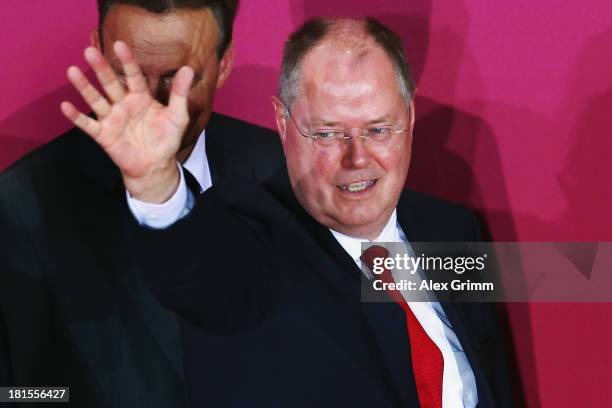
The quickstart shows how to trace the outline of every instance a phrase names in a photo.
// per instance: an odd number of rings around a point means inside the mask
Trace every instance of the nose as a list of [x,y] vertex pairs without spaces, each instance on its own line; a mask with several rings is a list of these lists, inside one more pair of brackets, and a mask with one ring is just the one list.
[[365,140],[357,134],[353,134],[351,139],[347,140],[344,153],[343,160],[343,164],[345,168],[363,168],[367,166],[369,162],[370,158],[370,153],[368,149],[365,145]]

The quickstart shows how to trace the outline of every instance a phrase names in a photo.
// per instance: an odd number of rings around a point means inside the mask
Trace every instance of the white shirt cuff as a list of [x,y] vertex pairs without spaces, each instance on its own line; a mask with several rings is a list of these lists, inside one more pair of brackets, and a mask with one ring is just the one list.
[[189,200],[191,195],[186,185],[182,167],[177,163],[179,169],[180,177],[179,185],[177,190],[172,197],[165,202],[160,204],[153,204],[134,199],[126,189],[126,194],[128,206],[132,214],[140,225],[155,229],[163,229],[168,227],[173,224],[178,220],[188,214],[191,208],[188,208],[189,201],[193,201],[193,197]]

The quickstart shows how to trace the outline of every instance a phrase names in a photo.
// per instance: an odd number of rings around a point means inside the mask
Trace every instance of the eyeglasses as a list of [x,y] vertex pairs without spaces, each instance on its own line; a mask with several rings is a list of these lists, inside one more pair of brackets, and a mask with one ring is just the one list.
[[[286,110],[294,125],[300,134],[304,137],[309,138],[322,147],[329,147],[337,145],[342,141],[347,143],[354,137],[349,134],[349,129],[319,129],[309,132],[304,131],[299,128],[288,107]],[[369,141],[376,145],[385,146],[392,138],[396,134],[408,132],[409,128],[400,130],[393,126],[384,126],[375,126],[367,128],[362,128],[359,136],[364,142]]]

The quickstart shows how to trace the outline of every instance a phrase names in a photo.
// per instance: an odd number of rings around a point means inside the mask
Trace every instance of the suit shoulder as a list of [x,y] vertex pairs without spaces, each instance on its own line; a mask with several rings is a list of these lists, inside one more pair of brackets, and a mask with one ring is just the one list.
[[231,148],[234,152],[244,151],[253,154],[267,154],[282,155],[282,150],[278,133],[270,129],[254,124],[235,118],[220,114],[214,112],[207,127],[211,132],[212,137],[219,137],[223,138],[223,145]]
[[239,163],[240,171],[249,168],[249,174],[253,176],[256,181],[262,181],[273,175],[285,167],[285,161],[282,147],[278,134],[272,130],[223,115],[214,113],[206,127],[207,151],[211,156],[221,160],[221,158],[226,161],[225,165],[235,167]]
[[251,138],[263,136],[273,137],[277,137],[277,132],[259,125],[248,122],[222,114],[214,113],[213,114],[207,127],[216,128],[221,128],[227,131],[228,134],[232,134],[244,138]]
[[437,214],[448,213],[455,215],[462,215],[471,214],[471,211],[464,205],[443,199],[424,193],[408,189],[405,189],[402,193],[400,200],[410,203],[413,209],[418,210],[439,213]]
[[205,203],[205,205],[215,207],[221,210],[225,210],[238,213],[249,212],[249,209],[257,208],[261,202],[269,200],[269,194],[266,190],[263,185],[242,180],[231,180],[216,184],[209,188],[198,198],[198,202]]
[[233,217],[245,220],[250,224],[267,225],[277,225],[284,222],[298,214],[301,208],[294,196],[288,181],[285,181],[286,176],[278,173],[260,184],[241,181],[230,181],[214,185],[203,193],[198,199],[199,206],[213,207]]
[[402,193],[398,206],[398,216],[416,232],[413,241],[451,241],[480,240],[480,235],[475,217],[472,211],[463,205],[431,196],[427,194],[406,189]]
[[57,171],[68,166],[74,158],[73,154],[79,139],[85,137],[78,132],[72,130],[35,149],[19,159],[0,174],[0,191],[15,185],[27,185],[31,187],[31,182],[39,180],[41,182],[52,177]]

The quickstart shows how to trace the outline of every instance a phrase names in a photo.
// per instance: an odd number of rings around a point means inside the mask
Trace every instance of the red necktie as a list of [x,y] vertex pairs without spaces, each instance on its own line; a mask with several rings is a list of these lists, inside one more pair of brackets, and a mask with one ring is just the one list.
[[[406,315],[413,370],[419,401],[422,408],[442,408],[443,357],[440,350],[427,334],[398,290],[386,291],[402,308]],[[374,245],[367,249],[359,258],[373,271],[374,258],[386,258],[390,253],[382,246]],[[383,272],[375,278],[387,283],[394,282],[393,278],[389,270],[385,268]]]

